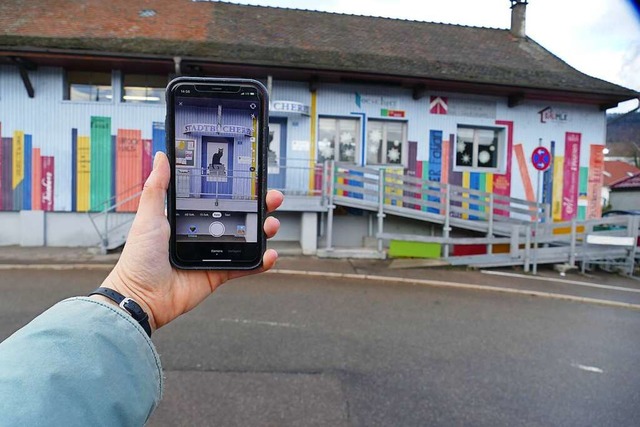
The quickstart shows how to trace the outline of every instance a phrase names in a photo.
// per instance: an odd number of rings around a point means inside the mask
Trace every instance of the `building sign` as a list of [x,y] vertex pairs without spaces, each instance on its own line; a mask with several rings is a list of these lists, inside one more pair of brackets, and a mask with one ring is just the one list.
[[183,134],[193,133],[208,134],[228,134],[246,136],[252,136],[253,132],[253,129],[249,127],[237,125],[206,124],[188,124],[184,126]]
[[556,122],[568,122],[568,113],[559,111],[553,109],[553,108],[549,106],[537,112],[539,113],[541,123]]
[[570,220],[576,216],[577,212],[577,207],[579,183],[579,173],[580,151],[581,133],[566,132],[565,141],[565,151],[563,173],[563,178],[564,182],[562,200],[562,221]]
[[448,105],[448,115],[458,116],[480,118],[484,118],[495,119],[497,115],[497,102],[465,99],[451,99],[450,97]]
[[397,110],[381,109],[381,111],[380,115],[383,117],[389,117],[404,118],[405,116],[405,111],[401,110]]
[[448,97],[432,96],[430,98],[430,114],[446,115],[448,111]]
[[295,113],[308,116],[310,115],[310,107],[302,103],[293,101],[278,100],[276,101],[272,101],[270,108],[272,112],[291,113]]
[[357,92],[355,94],[355,103],[359,108],[374,107],[390,109],[397,109],[399,105],[399,101],[395,98],[380,96],[363,95]]

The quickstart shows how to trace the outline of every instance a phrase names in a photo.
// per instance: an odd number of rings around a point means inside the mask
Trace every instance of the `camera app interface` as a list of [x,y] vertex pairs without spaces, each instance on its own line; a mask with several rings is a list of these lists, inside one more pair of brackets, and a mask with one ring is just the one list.
[[200,250],[196,251],[200,259],[207,258],[219,259],[241,255],[246,249],[246,243],[256,243],[259,237],[257,172],[259,103],[255,88],[247,88],[233,94],[209,94],[198,93],[192,87],[177,88],[175,107],[176,213],[176,240],[179,247],[200,247],[204,245],[185,245],[185,243],[221,243],[204,253]]

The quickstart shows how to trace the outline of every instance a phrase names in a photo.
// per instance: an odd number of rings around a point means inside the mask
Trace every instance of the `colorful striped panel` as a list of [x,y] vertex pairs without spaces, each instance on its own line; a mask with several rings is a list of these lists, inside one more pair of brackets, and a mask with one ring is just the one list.
[[41,169],[42,171],[41,158],[41,152],[40,148],[33,148],[32,153],[32,210],[41,210],[41,184],[42,176]]
[[91,172],[90,179],[90,210],[95,211],[101,211],[112,203],[112,185],[115,164],[114,159],[114,151],[111,134],[111,118],[107,117],[91,116],[91,147],[90,168]]
[[32,139],[32,135],[25,135],[24,146],[24,176],[22,185],[23,189],[23,193],[22,210],[32,210]]
[[13,210],[18,211],[22,209],[23,195],[24,164],[24,133],[21,131],[15,131],[13,136],[12,153],[13,166],[12,171],[13,208]]

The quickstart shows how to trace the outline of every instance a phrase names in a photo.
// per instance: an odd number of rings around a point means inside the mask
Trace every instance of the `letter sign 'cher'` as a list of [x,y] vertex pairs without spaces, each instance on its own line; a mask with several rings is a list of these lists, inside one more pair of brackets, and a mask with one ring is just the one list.
[[544,171],[548,169],[550,165],[551,161],[551,157],[550,153],[548,149],[544,147],[537,147],[533,152],[531,158],[532,163],[535,169],[539,171]]

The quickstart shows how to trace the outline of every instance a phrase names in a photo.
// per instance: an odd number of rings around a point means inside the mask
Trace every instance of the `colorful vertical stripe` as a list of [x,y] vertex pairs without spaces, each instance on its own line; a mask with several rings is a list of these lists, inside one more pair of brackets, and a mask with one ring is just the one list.
[[562,207],[563,185],[564,156],[555,156],[553,163],[553,188],[552,192],[553,196],[552,201],[552,215],[554,221],[562,221]]
[[585,220],[587,211],[588,201],[588,167],[580,167],[580,179],[578,201],[578,220]]
[[114,172],[114,157],[111,133],[111,117],[91,116],[91,138],[90,177],[90,210],[95,211],[103,210],[105,206],[111,205],[112,189],[112,179]]
[[[430,132],[428,173],[427,177],[428,181],[441,182],[442,172],[442,148],[443,132],[439,130],[431,130]],[[438,203],[440,202],[440,198],[433,196],[429,196],[427,201]],[[428,207],[427,211],[433,213],[440,213],[440,209],[433,207]],[[430,189],[438,191],[438,187],[434,187]]]
[[565,150],[563,176],[563,187],[562,220],[572,220],[577,214],[579,182],[579,171],[580,153],[581,133],[567,132],[565,138]]
[[514,151],[518,164],[521,179],[523,184],[526,200],[531,202],[535,202],[535,196],[527,164],[524,153],[523,144],[515,144],[514,147]]
[[71,196],[71,210],[76,212],[77,208],[77,192],[78,194],[77,185],[77,172],[78,142],[78,132],[76,128],[73,128],[71,135],[71,144],[72,148],[71,155],[72,159],[71,167],[72,165],[71,182],[72,193]]
[[136,212],[139,201],[139,197],[134,197],[142,188],[142,151],[141,130],[118,129],[116,141],[116,203],[118,206],[115,211],[124,212]]
[[[493,179],[492,186],[494,194],[510,197],[511,193],[511,176],[512,164],[513,142],[513,138],[514,126],[513,121],[496,120],[496,125],[502,126],[506,127],[507,133],[506,142],[507,140],[506,159],[505,158],[506,166],[506,170],[504,174],[493,174]],[[507,216],[510,212],[498,209],[494,209],[496,213]],[[499,206],[499,202],[495,204]]]
[[24,167],[22,187],[23,192],[22,209],[25,210],[32,210],[32,199],[31,201],[32,193],[32,135],[26,135],[24,137],[23,163]]
[[32,210],[42,210],[41,203],[41,185],[42,175],[41,152],[40,148],[33,148],[32,153]]
[[41,186],[41,206],[43,211],[53,211],[55,207],[54,200],[55,176],[55,160],[53,156],[41,156],[41,169],[42,173]]
[[166,137],[165,122],[152,122],[152,138],[153,142],[152,151],[152,158],[156,152],[160,151],[166,153]]
[[81,136],[77,138],[77,160],[76,169],[77,173],[76,184],[76,195],[77,211],[89,211],[91,198],[91,139],[87,136]]
[[23,194],[24,164],[24,133],[21,131],[15,131],[13,136],[12,153],[13,164],[12,173],[13,206],[14,210],[22,210]]
[[604,162],[605,162],[604,153],[605,145],[592,145],[590,148],[590,154],[588,178],[588,194],[587,219],[601,218],[602,214],[602,194],[601,194],[603,182]]
[[6,138],[2,138],[2,157],[3,161],[2,176],[2,205],[4,210],[9,211],[13,210],[13,171],[12,173],[13,165],[13,147],[12,149],[13,142],[12,138],[4,137]]

